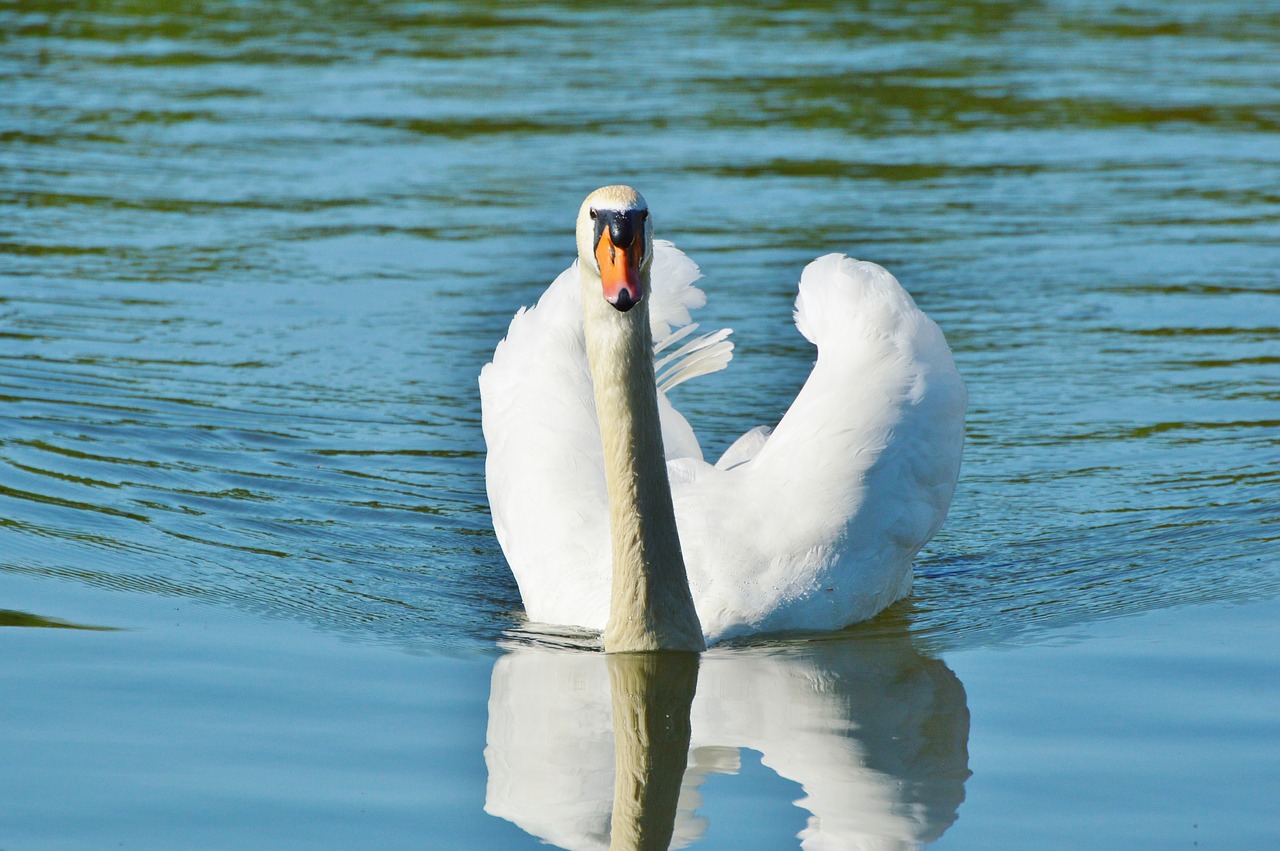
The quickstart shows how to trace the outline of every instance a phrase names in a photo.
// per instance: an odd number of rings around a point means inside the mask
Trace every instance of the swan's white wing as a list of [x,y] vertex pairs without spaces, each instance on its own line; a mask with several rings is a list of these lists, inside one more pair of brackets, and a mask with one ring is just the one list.
[[722,455],[715,465],[717,469],[728,470],[740,465],[754,458],[763,447],[772,431],[770,427],[762,425],[750,430],[739,437]]
[[673,462],[673,497],[694,598],[705,634],[712,640],[755,631],[835,628],[870,617],[909,591],[912,558],[942,524],[960,467],[966,393],[942,333],[887,271],[874,264],[830,254],[811,263],[803,273],[796,308],[797,326],[818,348],[818,359],[808,381],[772,434],[749,433],[727,452],[718,469],[690,460]]
[[[576,263],[560,275],[533,308],[520,310],[480,376],[483,432],[487,446],[486,481],[495,531],[518,583],[528,616],[533,620],[603,629],[608,616],[610,542],[602,449],[585,349],[579,276]],[[704,305],[706,296],[692,283],[701,275],[696,265],[668,242],[656,241],[648,306],[657,349],[677,352],[664,367],[676,383],[723,368],[732,356],[726,330],[693,338],[688,331],[691,310]],[[667,458],[702,463],[702,453],[691,427],[660,392],[659,403]]]
[[[577,264],[562,273],[533,308],[520,310],[480,376],[483,430],[487,448],[486,483],[495,531],[515,575],[528,615],[536,620],[601,628],[607,615],[607,575],[601,577],[596,565],[609,553],[608,522],[602,453],[583,339]],[[604,586],[604,610],[599,607]]]

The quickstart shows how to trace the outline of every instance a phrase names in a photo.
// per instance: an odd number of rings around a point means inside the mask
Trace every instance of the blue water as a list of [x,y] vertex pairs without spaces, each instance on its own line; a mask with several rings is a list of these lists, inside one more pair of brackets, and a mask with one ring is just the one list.
[[[520,599],[488,523],[476,377],[513,314],[572,260],[576,205],[596,185],[626,180],[645,192],[659,229],[700,263],[709,300],[698,321],[736,329],[731,369],[674,391],[711,457],[752,425],[775,422],[807,374],[813,353],[789,323],[794,284],[808,259],[835,249],[888,266],[944,329],[971,393],[965,463],[949,522],[919,560],[913,597],[837,642],[781,642],[728,652],[746,684],[774,657],[800,681],[857,683],[872,670],[958,685],[941,750],[966,749],[966,780],[863,738],[836,788],[871,802],[854,764],[933,790],[905,799],[925,815],[898,842],[960,847],[1168,847],[1177,843],[1269,848],[1280,834],[1268,808],[1278,789],[1275,604],[1280,588],[1280,144],[1280,17],[1251,3],[803,3],[769,8],[391,3],[52,4],[17,1],[0,7],[0,604],[0,625],[35,626],[64,621],[121,630],[3,629],[7,685],[0,700],[0,848],[128,846],[521,847],[536,836],[487,812],[489,710],[496,672],[538,643],[521,632]],[[794,778],[756,740],[772,729],[762,716],[755,732],[702,728],[713,768],[676,823],[700,847],[787,847],[810,825]],[[902,730],[915,692],[859,706],[815,714],[817,728]],[[608,689],[585,695],[572,712],[601,713]],[[887,645],[897,668],[857,661]],[[600,675],[604,657],[560,651]],[[700,670],[695,723],[715,665]],[[769,706],[770,689],[734,699]]]

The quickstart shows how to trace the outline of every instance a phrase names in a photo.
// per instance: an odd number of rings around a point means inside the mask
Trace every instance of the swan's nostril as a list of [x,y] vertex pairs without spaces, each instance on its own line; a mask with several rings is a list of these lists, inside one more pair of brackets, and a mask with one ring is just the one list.
[[633,298],[630,290],[624,287],[620,289],[615,298],[608,300],[611,305],[621,312],[628,311],[639,302],[639,298]]

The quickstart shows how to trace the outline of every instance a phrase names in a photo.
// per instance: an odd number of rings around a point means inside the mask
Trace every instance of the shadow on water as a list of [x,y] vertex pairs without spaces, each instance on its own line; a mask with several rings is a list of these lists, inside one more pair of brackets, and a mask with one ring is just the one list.
[[759,752],[762,765],[804,790],[797,805],[807,812],[807,825],[799,832],[802,848],[917,847],[940,837],[956,819],[968,776],[969,715],[963,685],[945,664],[918,651],[905,632],[897,631],[817,642],[791,642],[768,648],[713,649],[699,659],[678,654],[612,655],[525,644],[511,646],[493,668],[485,758],[489,773],[485,811],[510,821],[538,839],[568,849],[641,848],[685,847],[715,829],[721,837],[731,825],[712,825],[701,813],[704,785],[710,776],[739,774],[744,750]]
[[54,628],[61,629],[96,631],[119,631],[114,627],[78,624],[55,618],[51,618],[20,611],[0,609],[0,627]]

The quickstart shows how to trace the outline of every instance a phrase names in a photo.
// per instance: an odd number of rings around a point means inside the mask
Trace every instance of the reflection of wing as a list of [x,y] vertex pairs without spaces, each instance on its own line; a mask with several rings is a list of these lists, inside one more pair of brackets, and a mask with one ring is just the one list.
[[[710,773],[736,773],[739,747],[759,750],[765,765],[802,786],[806,797],[797,803],[812,814],[800,838],[803,848],[911,848],[939,837],[954,821],[967,775],[968,715],[963,687],[944,663],[920,655],[904,638],[826,641],[771,655],[741,649],[703,654],[691,716],[692,737],[672,848],[696,842],[708,827],[694,812],[700,804],[699,787]],[[607,848],[613,789],[613,746],[608,672],[603,654],[522,647],[498,660],[493,676],[486,760],[490,769],[486,811],[512,821],[532,834],[567,849]]]
[[603,654],[552,651],[538,648],[521,648],[497,660],[493,673],[485,756],[488,772],[485,812],[511,821],[538,838],[567,849],[608,849],[614,780],[612,731],[608,673]]
[[796,803],[811,812],[808,828],[800,835],[804,849],[909,848],[934,840],[952,824],[964,796],[963,783],[969,775],[967,764],[968,713],[962,684],[942,662],[922,656],[905,643],[841,642],[823,642],[795,656],[748,656],[712,653],[704,657],[698,692],[717,695],[713,701],[695,700],[692,721],[694,745],[730,745],[760,751],[763,764],[802,786],[806,796]]

